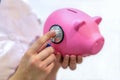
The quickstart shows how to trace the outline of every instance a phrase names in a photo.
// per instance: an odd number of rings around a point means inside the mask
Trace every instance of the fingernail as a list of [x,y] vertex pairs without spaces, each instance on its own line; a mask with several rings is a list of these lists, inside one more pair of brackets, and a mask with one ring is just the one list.
[[50,30],[51,33],[55,33],[55,31],[54,30]]
[[50,33],[56,35],[56,32],[54,30],[50,30]]

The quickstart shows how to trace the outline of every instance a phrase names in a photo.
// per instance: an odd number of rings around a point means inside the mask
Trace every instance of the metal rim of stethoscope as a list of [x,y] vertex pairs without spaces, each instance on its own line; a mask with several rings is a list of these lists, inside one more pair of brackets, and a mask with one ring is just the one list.
[[60,40],[59,41],[55,41],[55,38],[58,38],[56,37],[60,34],[56,34],[57,35],[53,38],[51,39],[51,43],[52,42],[56,44],[58,44],[62,42],[64,38],[64,32],[61,26],[57,24],[55,24],[51,26],[49,30],[49,31],[52,30],[53,30],[57,33],[56,31],[55,31],[56,27],[59,31],[59,33],[61,33],[61,36],[59,36],[60,38],[59,37]]

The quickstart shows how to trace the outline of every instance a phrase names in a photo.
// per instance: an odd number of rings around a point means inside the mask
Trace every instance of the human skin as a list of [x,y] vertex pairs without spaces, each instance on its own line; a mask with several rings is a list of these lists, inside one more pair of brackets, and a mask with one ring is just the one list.
[[76,67],[76,63],[81,63],[82,61],[82,57],[79,56],[77,57],[73,55],[70,56],[66,55],[66,56],[62,58],[62,57],[59,52],[57,52],[51,47],[47,47],[46,49],[46,47],[48,40],[55,36],[55,32],[51,31],[47,33],[43,36],[35,41],[27,51],[21,60],[21,61],[15,73],[11,76],[9,80],[54,80],[56,77],[56,75],[58,71],[61,66],[64,68],[67,68],[69,66],[71,70],[74,70]]
[[[63,59],[63,56],[62,58],[59,52],[56,53],[54,49],[55,48],[49,47],[46,48],[47,42],[49,39],[55,36],[55,33],[53,32],[48,32],[48,33],[38,39],[34,42],[22,58],[20,63],[19,63],[18,67],[15,72],[9,79],[10,80],[49,80],[49,79],[53,80],[53,78],[55,79],[57,73],[60,67],[63,67],[64,69],[68,67],[73,70],[76,68],[76,64],[77,62],[81,62],[82,58],[81,57],[79,58],[73,55],[73,57],[71,56],[66,55]],[[20,18],[21,19],[25,22],[22,18],[30,15],[28,14],[31,14],[31,10],[28,5],[27,5],[21,0],[2,0],[1,3],[1,12],[5,12],[5,15],[10,17],[9,18],[11,19],[19,22]],[[32,26],[27,24],[27,23],[22,23],[28,26]],[[13,27],[17,28],[16,25],[13,25]],[[35,22],[37,22],[36,19]],[[19,26],[22,27],[24,26]],[[32,25],[34,25],[33,23]],[[55,52],[56,54],[54,54]],[[35,24],[36,26],[36,23]],[[56,65],[58,66],[55,66]]]

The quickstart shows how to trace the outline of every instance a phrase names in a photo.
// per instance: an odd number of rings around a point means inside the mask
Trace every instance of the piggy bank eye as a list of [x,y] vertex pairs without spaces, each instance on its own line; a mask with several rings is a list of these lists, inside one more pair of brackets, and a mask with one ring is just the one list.
[[61,42],[62,42],[62,41],[64,37],[64,33],[62,28],[60,28],[62,27],[58,25],[54,25],[50,28],[50,32],[52,30],[56,32],[56,36],[50,40],[54,43],[57,44]]

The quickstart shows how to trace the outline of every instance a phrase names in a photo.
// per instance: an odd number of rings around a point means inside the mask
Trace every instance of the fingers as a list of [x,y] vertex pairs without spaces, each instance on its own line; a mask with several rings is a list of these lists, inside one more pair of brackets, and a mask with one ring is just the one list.
[[54,62],[56,58],[54,54],[52,54],[44,60],[45,67],[46,66],[47,66],[53,62]]
[[50,54],[52,55],[45,60],[44,59],[44,63],[46,63],[47,68],[46,69],[48,72],[49,74],[55,65],[55,62],[56,58],[54,54]]
[[69,65],[69,56],[67,55],[65,56],[64,56],[62,64],[62,66],[64,69],[68,67]]
[[55,63],[53,61],[49,66],[48,65],[46,69],[47,73],[50,73],[54,67],[55,65]]
[[40,49],[43,45],[44,44],[50,39],[55,36],[55,32],[51,31],[47,33],[36,41],[29,49],[28,52],[33,54],[38,52],[39,49],[40,51]]
[[64,69],[68,67],[72,70],[75,70],[76,68],[77,62],[78,64],[82,63],[82,57],[80,56],[70,55],[72,56],[67,55],[63,57],[63,60],[61,64]]
[[37,53],[38,53],[44,49],[45,49],[48,43],[48,42],[44,43],[37,51]]
[[49,55],[53,54],[55,50],[51,47],[48,47],[46,48],[40,52],[37,56],[41,61],[45,60]]
[[75,55],[71,55],[70,58],[70,65],[69,66],[71,70],[75,70],[76,68],[76,56]]
[[61,62],[61,57],[62,57],[60,53],[58,52],[57,51],[56,58],[57,62]]
[[45,58],[42,62],[38,63],[41,65],[41,68],[45,68],[45,71],[48,73],[50,73],[54,66],[55,66],[55,62],[56,58],[54,54],[49,55],[46,59]]
[[77,56],[77,62],[78,64],[82,63],[82,56]]
[[48,47],[43,50],[38,54],[36,54],[36,57],[38,61],[39,59],[39,64],[44,67],[46,67],[50,65],[50,64],[56,60],[55,54],[54,53],[54,49],[52,47]]

